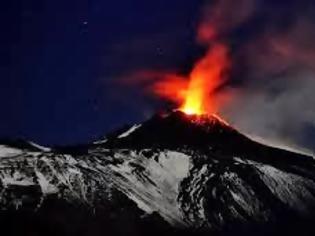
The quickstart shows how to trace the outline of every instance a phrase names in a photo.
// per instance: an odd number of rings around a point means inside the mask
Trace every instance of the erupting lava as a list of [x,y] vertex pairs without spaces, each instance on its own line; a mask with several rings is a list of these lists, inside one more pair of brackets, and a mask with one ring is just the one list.
[[145,78],[153,79],[155,81],[147,86],[148,92],[153,93],[158,96],[166,99],[176,104],[178,110],[190,115],[212,114],[218,112],[218,105],[222,106],[222,102],[226,102],[227,95],[222,93],[218,94],[219,89],[225,81],[225,74],[230,66],[230,62],[228,44],[221,41],[220,34],[221,30],[218,28],[221,24],[216,24],[218,18],[220,18],[221,11],[216,11],[215,9],[214,14],[207,14],[202,17],[202,22],[198,25],[196,41],[207,49],[205,55],[194,64],[190,73],[184,76],[174,73],[151,71],[146,71],[139,73],[135,77],[142,81],[149,81]]
[[187,114],[200,114],[209,112],[213,113],[216,109],[214,103],[212,100],[212,96],[216,89],[224,82],[223,73],[228,66],[227,51],[226,46],[219,44],[216,45],[207,52],[206,56],[199,61],[194,68],[191,73],[189,77],[189,81],[187,89],[185,92],[185,96],[183,105],[179,109]]
[[190,115],[194,114],[199,115],[205,113],[215,113],[217,110],[217,105],[214,97],[216,89],[225,81],[224,75],[223,73],[227,70],[229,66],[228,51],[225,45],[217,43],[208,50],[205,56],[198,61],[187,78],[172,74],[168,74],[166,75],[154,85],[153,89],[156,94],[174,102],[178,104],[180,111]]

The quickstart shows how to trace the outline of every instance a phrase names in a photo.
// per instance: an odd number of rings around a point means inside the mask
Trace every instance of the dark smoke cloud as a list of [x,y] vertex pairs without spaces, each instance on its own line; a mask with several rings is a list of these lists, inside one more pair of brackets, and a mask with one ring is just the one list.
[[[222,0],[211,6],[215,8],[208,12],[220,12],[219,16],[214,15],[214,19],[220,19],[222,26],[222,37],[233,46],[233,66],[230,83],[226,86],[223,92],[231,95],[233,99],[227,106],[223,107],[221,112],[236,126],[244,132],[275,145],[287,146],[304,151],[315,152],[315,146],[315,30],[314,3],[310,1],[242,1],[238,8],[233,0]],[[228,6],[238,9],[236,15],[225,16],[225,13],[230,11]],[[235,17],[239,20],[234,21]]]

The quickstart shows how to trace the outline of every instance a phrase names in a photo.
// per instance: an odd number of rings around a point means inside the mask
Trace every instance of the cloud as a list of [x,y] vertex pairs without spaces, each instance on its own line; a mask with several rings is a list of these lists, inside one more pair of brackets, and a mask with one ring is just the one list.
[[234,100],[227,105],[221,112],[238,128],[249,135],[274,145],[291,147],[300,150],[306,151],[315,150],[315,143],[310,142],[305,135],[304,129],[309,126],[315,126],[315,102],[314,89],[315,87],[314,72],[310,71],[308,72],[293,72],[275,77],[271,80],[267,80],[262,83],[252,83],[244,87],[232,90]]
[[206,5],[203,10],[202,17],[200,25],[198,29],[197,36],[199,42],[207,42],[211,41],[214,37],[221,37],[226,34],[233,30],[248,20],[254,15],[256,7],[256,0],[240,0],[236,1],[226,0],[217,0]]
[[[279,11],[277,16],[275,9],[264,9],[270,19],[261,21],[266,25],[261,28],[234,49],[233,64],[235,71],[240,67],[241,72],[235,82],[231,80],[225,89],[226,93],[232,94],[233,98],[228,105],[222,108],[222,113],[237,127],[250,135],[275,145],[287,146],[310,152],[315,152],[315,133],[311,131],[315,129],[315,98],[314,94],[315,88],[315,33],[313,29],[315,28],[314,18],[306,8],[308,1],[301,1],[293,14],[291,9]],[[282,14],[286,25],[281,25],[277,20]],[[231,77],[236,77],[232,72]],[[242,78],[238,78],[241,73]]]

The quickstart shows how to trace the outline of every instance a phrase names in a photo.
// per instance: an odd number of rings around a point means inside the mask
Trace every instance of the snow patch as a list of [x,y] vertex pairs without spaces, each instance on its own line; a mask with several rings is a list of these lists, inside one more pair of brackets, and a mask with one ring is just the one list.
[[309,212],[308,206],[308,202],[313,202],[315,199],[313,195],[310,191],[310,189],[315,189],[315,184],[312,180],[299,176],[295,174],[286,172],[278,169],[270,165],[264,164],[250,160],[245,160],[238,158],[233,159],[239,163],[250,165],[257,169],[261,179],[275,196],[284,203],[299,212],[303,214]]
[[3,157],[10,157],[22,154],[23,152],[22,150],[15,148],[10,147],[5,145],[0,145],[0,158]]
[[57,193],[58,191],[58,190],[54,185],[50,184],[50,183],[46,178],[41,172],[36,170],[35,173],[37,177],[38,182],[41,188],[43,194],[50,194]]
[[34,182],[29,178],[24,177],[24,179],[19,172],[15,172],[13,175],[14,176],[7,175],[2,178],[2,182],[5,186],[12,185],[18,185],[25,186],[34,185]]
[[315,189],[315,183],[312,181],[294,174],[285,172],[277,169],[271,166],[265,165],[258,165],[257,168],[261,173],[261,177],[262,179],[275,196],[276,196],[283,202],[287,204],[294,209],[302,213],[306,213],[309,211],[307,202],[311,202],[315,200],[313,195],[309,189]]
[[33,142],[29,141],[28,143],[38,149],[44,152],[49,152],[52,150],[50,148],[39,145]]
[[110,165],[110,169],[119,175],[114,174],[112,180],[115,186],[138,205],[138,207],[149,214],[153,212],[157,212],[168,222],[173,225],[183,225],[187,224],[183,220],[183,214],[180,209],[180,206],[177,200],[181,181],[189,174],[190,157],[182,153],[172,151],[168,151],[157,153],[157,158],[147,158],[144,156],[133,151],[129,152],[131,153],[125,154],[122,152],[115,154],[115,158],[124,160],[124,162],[118,165]]
[[164,156],[163,154],[162,154],[159,159],[159,163],[177,178],[182,179],[188,176],[189,172],[190,161],[190,157],[182,153],[173,151],[167,151]]
[[103,144],[107,142],[109,140],[106,139],[102,139],[104,140],[101,140],[93,142],[93,144]]
[[130,129],[118,136],[118,138],[124,138],[128,136],[136,130],[141,127],[141,123],[140,125],[135,125],[130,128]]

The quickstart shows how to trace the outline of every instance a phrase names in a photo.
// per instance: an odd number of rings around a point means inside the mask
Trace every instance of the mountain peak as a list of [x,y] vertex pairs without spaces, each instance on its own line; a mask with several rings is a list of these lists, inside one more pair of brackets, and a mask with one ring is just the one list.
[[[246,137],[239,133],[226,122],[218,116],[205,114],[201,115],[188,115],[180,111],[173,111],[171,112],[163,112],[156,114],[146,121],[138,125],[133,126],[128,129],[123,130],[109,137],[105,145],[112,147],[123,148],[150,148],[154,147],[167,148],[171,148],[175,149],[185,147],[209,148],[209,145],[215,146],[215,144],[224,143],[229,139],[235,136],[240,136],[238,140],[245,138]],[[225,142],[223,142],[222,137]]]
[[226,121],[217,115],[215,114],[207,114],[205,113],[200,115],[198,114],[187,114],[179,110],[175,110],[171,112],[158,114],[162,119],[176,119],[180,122],[186,122],[188,126],[188,124],[205,128],[206,129],[214,126],[218,126],[233,128]]
[[[185,150],[193,150],[213,156],[214,155],[224,158],[237,156],[249,158],[253,160],[267,163],[271,162],[280,164],[284,161],[293,163],[300,160],[308,161],[312,161],[311,157],[302,155],[263,145],[252,140],[240,132],[218,116],[213,114],[192,115],[188,115],[180,111],[174,111],[170,112],[161,112],[156,114],[146,121],[115,133],[107,137],[106,142],[98,144],[110,149],[154,149]],[[270,155],[271,152],[276,154],[278,158],[272,158]]]

